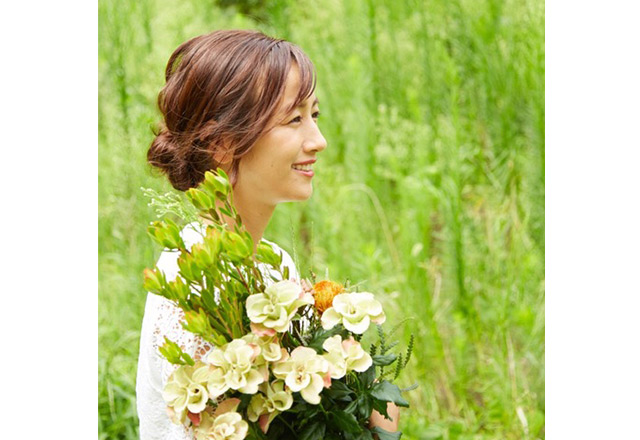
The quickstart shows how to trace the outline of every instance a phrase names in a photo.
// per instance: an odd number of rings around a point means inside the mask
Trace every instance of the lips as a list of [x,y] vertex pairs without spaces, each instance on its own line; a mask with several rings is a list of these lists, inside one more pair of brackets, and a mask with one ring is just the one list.
[[292,169],[298,173],[299,173],[308,177],[313,177],[314,173],[314,172],[310,167],[307,169],[303,169],[293,168],[292,166]]
[[296,165],[300,165],[311,164],[315,163],[317,159],[311,159],[306,161],[293,164],[294,166]]

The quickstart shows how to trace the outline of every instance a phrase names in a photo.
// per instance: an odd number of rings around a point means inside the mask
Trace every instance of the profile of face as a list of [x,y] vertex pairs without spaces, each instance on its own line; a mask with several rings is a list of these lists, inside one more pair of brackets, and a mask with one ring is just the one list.
[[324,150],[327,144],[317,124],[317,119],[319,114],[318,101],[314,92],[296,108],[288,112],[295,101],[300,88],[300,74],[296,63],[292,63],[286,82],[283,99],[269,124],[248,153],[240,159],[236,183],[234,187],[234,197],[252,201],[256,204],[272,206],[282,202],[307,200],[311,196],[313,173],[311,165],[306,165],[300,171],[301,163],[315,162],[318,153]]

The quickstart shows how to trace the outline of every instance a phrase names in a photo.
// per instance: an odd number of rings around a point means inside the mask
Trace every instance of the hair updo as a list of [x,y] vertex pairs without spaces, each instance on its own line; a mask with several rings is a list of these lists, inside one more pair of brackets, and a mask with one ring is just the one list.
[[300,88],[296,100],[288,110],[292,110],[312,94],[315,88],[315,70],[311,61],[299,47],[286,41],[272,38],[256,31],[224,30],[198,36],[180,45],[170,57],[165,71],[166,83],[158,95],[158,105],[164,120],[157,130],[147,154],[148,162],[166,174],[173,187],[182,191],[198,186],[204,180],[204,173],[221,165],[215,158],[222,154],[230,154],[230,177],[232,185],[236,182],[239,161],[250,149],[264,131],[282,101],[288,73],[294,61],[300,70]]

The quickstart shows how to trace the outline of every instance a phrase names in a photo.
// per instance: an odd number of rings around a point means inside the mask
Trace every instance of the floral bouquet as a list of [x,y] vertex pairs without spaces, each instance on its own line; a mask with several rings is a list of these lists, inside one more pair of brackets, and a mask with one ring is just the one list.
[[[410,406],[400,393],[416,386],[402,390],[392,383],[409,361],[413,346],[413,334],[404,355],[389,352],[398,342],[387,342],[390,335],[398,329],[399,324],[387,335],[380,326],[386,319],[382,306],[372,293],[358,291],[330,280],[314,281],[289,279],[288,268],[281,269],[282,257],[262,241],[254,254],[254,244],[233,205],[233,196],[227,175],[221,169],[215,173],[207,172],[202,185],[185,193],[192,207],[175,203],[172,210],[164,199],[165,212],[174,212],[183,220],[196,219],[195,213],[211,221],[201,242],[187,248],[180,234],[181,226],[168,219],[152,222],[147,231],[159,245],[180,252],[178,277],[169,282],[158,268],[144,270],[144,286],[146,290],[165,297],[184,311],[183,327],[211,344],[213,349],[196,362],[176,344],[166,338],[160,352],[170,362],[177,365],[163,391],[169,415],[174,423],[191,426],[197,440],[298,438],[303,440],[336,439],[399,439],[402,433],[390,433],[379,427],[369,428],[369,419],[374,409],[389,419],[386,405],[390,402],[403,407]],[[376,324],[378,341],[365,350],[360,341],[372,324]],[[236,220],[232,229],[225,223],[221,214]],[[151,204],[162,205],[163,201],[156,197]]]

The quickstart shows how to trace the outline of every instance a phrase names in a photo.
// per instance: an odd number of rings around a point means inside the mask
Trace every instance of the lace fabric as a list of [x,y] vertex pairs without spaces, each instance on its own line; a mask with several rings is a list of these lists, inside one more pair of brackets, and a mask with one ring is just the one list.
[[[136,384],[137,408],[139,418],[140,440],[189,440],[194,438],[192,429],[171,423],[166,411],[166,406],[161,393],[169,377],[177,367],[165,360],[157,349],[164,344],[165,337],[176,343],[195,360],[201,360],[212,349],[211,345],[198,336],[183,329],[181,323],[185,313],[170,301],[158,295],[148,292],[141,332],[139,358]],[[166,250],[160,255],[157,265],[169,281],[176,278],[178,271],[177,261],[179,253]],[[202,240],[205,229],[196,223],[192,223],[183,229],[181,234],[187,248]],[[271,245],[276,253],[282,253],[282,268],[289,267],[289,277],[299,280],[299,275],[291,256],[276,244],[262,239]],[[269,272],[279,279],[279,274],[262,264],[260,271],[265,275]],[[270,277],[265,277],[265,283],[272,283]]]

